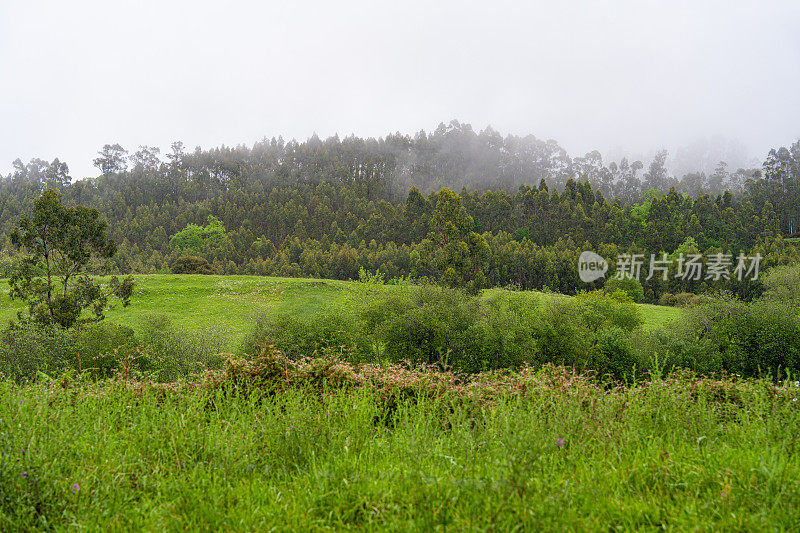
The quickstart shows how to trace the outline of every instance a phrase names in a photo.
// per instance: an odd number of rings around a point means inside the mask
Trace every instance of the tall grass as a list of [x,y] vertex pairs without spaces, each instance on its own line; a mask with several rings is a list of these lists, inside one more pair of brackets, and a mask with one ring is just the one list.
[[629,529],[732,530],[793,529],[800,521],[800,461],[797,454],[799,417],[798,388],[759,381],[700,380],[682,375],[629,388],[604,389],[561,370],[525,374],[488,374],[474,378],[489,395],[469,396],[446,389],[431,395],[414,385],[387,408],[385,389],[366,380],[360,387],[333,388],[322,381],[287,381],[280,373],[252,388],[234,380],[230,371],[216,380],[168,387],[120,381],[87,383],[68,379],[19,387],[7,381],[0,387],[0,530],[22,530],[81,527],[91,530],[328,530],[345,528],[398,531],[535,529],[548,531]]

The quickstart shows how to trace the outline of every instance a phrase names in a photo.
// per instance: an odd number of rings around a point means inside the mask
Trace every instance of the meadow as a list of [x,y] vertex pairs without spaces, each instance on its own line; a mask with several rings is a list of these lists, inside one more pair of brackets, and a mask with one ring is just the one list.
[[[103,323],[48,333],[35,328],[7,329],[0,384],[0,530],[301,531],[672,530],[793,530],[800,521],[800,460],[797,455],[800,387],[795,373],[800,321],[775,299],[749,303],[721,298],[691,309],[636,304],[599,293],[571,296],[490,288],[477,297],[440,288],[309,279],[235,276],[139,275],[130,307],[112,309]],[[791,289],[779,298],[787,303],[797,285],[787,276],[768,286]],[[57,351],[59,365],[14,368],[15,361],[52,362]],[[694,364],[723,370],[707,377],[683,368]],[[2,319],[14,317],[16,307],[3,292]],[[676,357],[668,367],[660,354]],[[742,367],[744,378],[727,372]]]
[[74,375],[23,387],[0,383],[0,530],[144,530],[305,531],[352,530],[392,531],[639,530],[792,530],[800,521],[800,460],[797,456],[800,389],[793,383],[773,384],[762,381],[697,379],[688,374],[605,390],[588,378],[558,369],[481,375],[468,383],[458,383],[451,374],[396,368],[376,368],[358,373],[346,365],[313,361],[299,364],[268,356],[266,361],[164,386],[121,379],[89,383]]
[[[178,329],[192,333],[215,330],[222,338],[227,351],[235,351],[246,337],[255,321],[267,314],[288,314],[301,318],[312,318],[316,315],[323,315],[342,306],[348,296],[363,289],[363,284],[357,282],[303,278],[291,278],[252,276],[156,275],[137,275],[135,291],[128,308],[117,307],[107,312],[107,320],[139,331],[149,316],[158,315],[168,318]],[[681,314],[678,308],[645,304],[637,304],[644,320],[644,328],[662,327]],[[507,294],[536,306],[541,300],[566,298],[560,294],[529,291],[515,292],[504,289],[489,289],[483,292],[484,298],[500,294]],[[15,317],[22,304],[9,298],[7,282],[0,279],[0,323]],[[397,291],[399,287],[392,285],[382,285],[378,290],[385,292]]]

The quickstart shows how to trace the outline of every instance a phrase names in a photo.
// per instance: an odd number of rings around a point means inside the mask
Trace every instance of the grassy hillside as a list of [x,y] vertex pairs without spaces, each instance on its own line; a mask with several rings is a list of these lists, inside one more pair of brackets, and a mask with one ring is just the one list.
[[[309,317],[342,304],[349,294],[361,287],[361,283],[303,278],[287,278],[252,276],[150,275],[135,276],[137,283],[130,307],[112,309],[107,314],[108,320],[137,329],[141,327],[146,317],[153,314],[163,314],[181,329],[194,332],[213,329],[224,338],[231,349],[236,348],[258,317],[270,312],[287,312],[297,316]],[[665,324],[677,316],[681,310],[675,308],[643,304],[639,308],[645,320],[645,328],[657,327]],[[3,279],[0,283],[0,318],[3,322],[13,317],[21,305],[9,298],[7,284]],[[565,296],[530,292],[513,293],[516,298],[530,299],[532,306],[541,298],[559,298]],[[484,292],[485,298],[494,293],[509,292],[502,289],[491,289]],[[386,291],[397,290],[388,284],[380,289]]]

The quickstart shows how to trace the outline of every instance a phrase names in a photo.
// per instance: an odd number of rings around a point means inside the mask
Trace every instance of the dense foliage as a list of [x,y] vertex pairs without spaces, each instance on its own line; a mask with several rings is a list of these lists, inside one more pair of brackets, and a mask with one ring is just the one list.
[[[510,136],[504,138],[490,129],[477,134],[467,125],[456,123],[414,136],[390,135],[381,139],[337,138],[296,141],[266,140],[253,146],[187,151],[177,142],[163,163],[157,149],[143,147],[130,156],[118,145],[105,146],[96,162],[102,176],[71,183],[63,161],[16,163],[14,173],[0,181],[0,247],[10,252],[10,231],[47,187],[61,190],[67,203],[95,208],[109,219],[109,234],[120,246],[113,265],[120,272],[167,272],[180,256],[201,256],[219,273],[322,277],[336,279],[358,279],[359,270],[380,271],[386,277],[426,277],[471,290],[487,286],[515,285],[528,289],[547,288],[572,295],[586,286],[578,280],[575,265],[580,251],[593,248],[612,263],[619,252],[651,254],[686,252],[762,255],[764,268],[798,260],[797,251],[782,238],[797,233],[800,202],[800,143],[770,152],[761,170],[745,169],[730,173],[722,164],[714,176],[688,175],[679,180],[670,176],[661,152],[646,170],[640,162],[604,163],[598,153],[572,158],[554,142]],[[723,287],[749,299],[759,294],[759,284],[688,282],[655,278],[644,284],[644,300],[656,303],[664,293],[699,292]],[[0,258],[0,276],[9,262],[14,258]]]
[[[412,361],[468,375],[483,371],[553,364],[595,373],[606,379],[629,382],[647,375],[659,376],[681,367],[706,375],[725,373],[779,379],[800,374],[800,286],[786,283],[797,275],[798,267],[773,270],[764,277],[765,294],[749,303],[724,295],[674,295],[683,309],[670,314],[672,320],[645,322],[644,314],[664,308],[634,304],[625,291],[583,291],[574,297],[494,289],[477,296],[438,286],[416,286],[404,281],[396,285],[385,285],[365,273],[363,283],[340,283],[342,290],[322,281],[296,281],[246,288],[236,278],[182,288],[178,286],[160,296],[162,303],[177,310],[176,323],[162,313],[137,310],[138,317],[128,321],[136,331],[110,324],[85,324],[72,329],[21,324],[6,329],[0,338],[0,372],[20,382],[35,380],[40,372],[54,376],[72,368],[100,378],[121,371],[143,372],[158,381],[171,380],[220,364],[226,354],[250,359],[259,355],[266,346],[273,346],[293,360],[330,353],[353,363],[385,364]],[[258,308],[240,309],[246,301],[286,297],[286,306],[268,308],[257,320]],[[189,327],[181,318],[195,312],[219,317],[204,327]],[[220,324],[221,314],[238,313],[237,318],[227,317],[242,333],[233,341]],[[231,306],[215,309],[220,302],[229,302]]]

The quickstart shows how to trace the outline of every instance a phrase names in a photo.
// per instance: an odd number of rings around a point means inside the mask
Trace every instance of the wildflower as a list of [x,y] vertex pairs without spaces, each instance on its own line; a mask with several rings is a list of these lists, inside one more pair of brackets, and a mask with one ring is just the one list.
[[22,475],[23,478],[27,477],[28,473],[25,471],[23,471],[21,475]]
[[78,493],[76,492],[80,491],[80,487],[76,482],[74,485],[73,483],[72,490],[73,494]]
[[556,443],[559,448],[563,448],[564,446],[563,438],[558,438],[556,441]]

